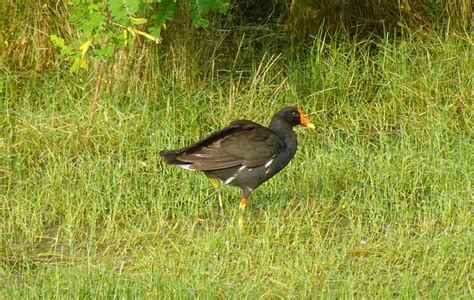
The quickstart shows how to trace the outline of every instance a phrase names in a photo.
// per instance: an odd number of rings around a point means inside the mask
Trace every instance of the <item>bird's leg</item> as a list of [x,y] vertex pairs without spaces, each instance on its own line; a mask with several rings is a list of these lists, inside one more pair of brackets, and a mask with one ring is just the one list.
[[239,229],[242,230],[243,230],[244,226],[244,216],[246,205],[247,207],[248,198],[251,192],[252,191],[247,189],[243,191],[243,197],[240,203],[239,208],[240,212],[239,221]]
[[247,205],[248,199],[246,198],[242,198],[241,203],[240,201],[240,206],[239,206],[241,213],[244,213],[246,205]]
[[221,211],[221,214],[224,215],[224,206],[222,201],[221,192],[221,187],[220,182],[216,179],[212,177],[208,177],[211,183],[215,189],[218,195],[219,206]]
[[244,227],[244,218],[245,208],[247,204],[247,198],[242,198],[239,208],[240,212],[239,219],[239,230],[241,230],[242,231]]

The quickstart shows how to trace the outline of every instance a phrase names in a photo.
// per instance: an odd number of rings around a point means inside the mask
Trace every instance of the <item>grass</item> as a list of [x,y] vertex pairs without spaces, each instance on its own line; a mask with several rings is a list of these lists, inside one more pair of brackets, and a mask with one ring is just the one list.
[[[219,65],[163,60],[138,61],[130,69],[110,70],[93,128],[88,132],[87,125],[93,78],[72,76],[60,65],[39,79],[1,69],[1,151],[0,295],[6,298],[189,297],[274,298],[285,297],[358,298],[472,298],[474,261],[472,168],[473,78],[472,40],[467,37],[434,35],[421,41],[414,39],[345,43],[318,38],[309,56],[291,57],[266,55],[246,69],[232,74]],[[275,111],[287,104],[298,104],[318,127],[313,131],[298,129],[299,149],[292,163],[277,176],[259,188],[250,198],[246,228],[240,233],[237,225],[240,190],[224,188],[225,216],[220,215],[215,194],[205,176],[164,165],[158,155],[158,150],[181,147],[237,118],[246,118],[267,124]]]

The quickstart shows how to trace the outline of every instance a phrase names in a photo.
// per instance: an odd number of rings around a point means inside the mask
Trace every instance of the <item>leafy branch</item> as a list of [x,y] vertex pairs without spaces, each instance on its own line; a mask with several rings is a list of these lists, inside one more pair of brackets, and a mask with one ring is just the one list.
[[116,49],[131,44],[136,37],[140,36],[159,44],[162,39],[162,30],[166,29],[166,24],[171,21],[180,8],[188,7],[193,24],[197,27],[206,27],[210,24],[206,18],[210,12],[215,11],[222,13],[227,9],[229,3],[224,0],[93,0],[73,0],[69,3],[71,10],[70,19],[77,33],[77,39],[68,44],[60,37],[52,34],[50,38],[54,45],[60,49],[61,56],[71,62],[70,71],[74,73],[81,69],[87,68],[90,59],[94,58],[105,62],[114,55]]
[[228,4],[225,0],[72,0],[70,4],[71,10],[70,19],[77,32],[77,39],[68,44],[60,37],[56,35],[50,35],[51,42],[60,49],[60,55],[71,63],[70,72],[75,73],[82,69],[87,69],[90,59],[98,59],[99,63],[96,76],[95,91],[90,106],[87,131],[84,137],[87,141],[93,125],[100,97],[101,83],[104,76],[105,64],[114,55],[117,48],[128,46],[138,35],[156,43],[160,43],[162,30],[166,28],[166,23],[171,21],[180,7],[189,7],[193,24],[198,27],[206,27],[210,23],[205,19],[210,11],[224,12]]

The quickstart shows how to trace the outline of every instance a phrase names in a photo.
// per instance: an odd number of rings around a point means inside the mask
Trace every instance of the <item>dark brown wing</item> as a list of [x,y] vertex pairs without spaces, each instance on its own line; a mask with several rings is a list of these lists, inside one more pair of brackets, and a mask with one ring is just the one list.
[[219,131],[187,148],[180,150],[180,153],[175,157],[178,161],[189,164],[186,168],[196,170],[216,170],[241,165],[248,167],[256,167],[264,164],[279,153],[283,149],[284,145],[280,138],[274,134],[271,130],[253,122],[245,120],[233,121],[228,127]]

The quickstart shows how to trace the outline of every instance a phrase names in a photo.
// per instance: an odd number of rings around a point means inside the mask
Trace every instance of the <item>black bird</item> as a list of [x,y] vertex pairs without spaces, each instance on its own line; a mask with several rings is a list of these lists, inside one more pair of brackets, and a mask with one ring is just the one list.
[[[294,156],[297,149],[297,139],[292,127],[302,125],[311,128],[315,127],[297,107],[285,107],[274,115],[268,128],[248,120],[239,120],[231,122],[229,126],[210,135],[185,148],[177,150],[165,150],[160,152],[166,163],[176,165],[185,169],[202,171],[211,179],[220,179],[226,184],[242,188],[243,196],[240,205],[242,211],[244,210],[248,199],[253,190],[276,174],[286,166]],[[214,180],[214,184],[219,192],[219,200],[222,210],[222,204],[219,189]]]

